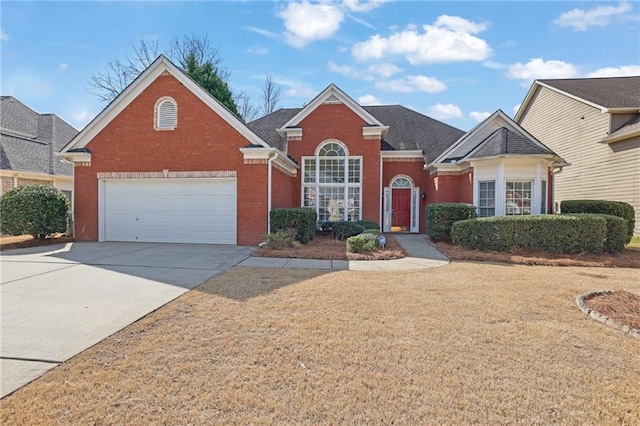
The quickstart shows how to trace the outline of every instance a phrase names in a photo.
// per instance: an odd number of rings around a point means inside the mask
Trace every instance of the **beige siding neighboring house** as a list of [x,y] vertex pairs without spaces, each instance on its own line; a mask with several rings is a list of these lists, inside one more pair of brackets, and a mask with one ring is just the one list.
[[635,234],[640,234],[640,77],[614,77],[604,78],[549,80],[538,80],[534,82],[515,118],[522,127],[570,164],[555,175],[555,199],[558,204],[563,200],[574,199],[597,199],[627,202],[634,207],[636,214]]

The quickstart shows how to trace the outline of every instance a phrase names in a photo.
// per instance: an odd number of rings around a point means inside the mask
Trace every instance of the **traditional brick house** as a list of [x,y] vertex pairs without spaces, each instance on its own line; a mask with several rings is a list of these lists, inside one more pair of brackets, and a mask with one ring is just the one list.
[[[59,153],[74,164],[76,193],[75,232],[77,240],[190,242],[252,245],[262,241],[268,229],[268,212],[275,208],[305,206],[316,210],[320,221],[367,219],[381,224],[384,231],[425,232],[425,204],[445,201],[479,203],[484,214],[530,214],[548,210],[552,170],[560,159],[500,111],[467,133],[398,105],[362,107],[333,84],[302,108],[280,110],[246,125],[162,55]],[[481,170],[480,180],[474,176],[474,169]]]

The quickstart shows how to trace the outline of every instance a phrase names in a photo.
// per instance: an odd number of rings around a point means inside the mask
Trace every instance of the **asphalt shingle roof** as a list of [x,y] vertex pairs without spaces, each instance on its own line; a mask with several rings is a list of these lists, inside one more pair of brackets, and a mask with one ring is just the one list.
[[[382,142],[381,150],[419,150],[423,151],[428,161],[433,160],[465,133],[461,130],[399,105],[386,105],[382,106],[367,106],[363,108],[386,126],[390,127]],[[276,130],[298,113],[302,109],[297,108],[293,109],[281,109],[248,124],[249,128],[257,134],[270,145],[282,150],[286,149],[286,142]]]
[[503,126],[495,131],[469,152],[479,148],[469,156],[472,158],[479,158],[510,154],[521,155],[544,154],[553,155],[553,152],[534,143],[525,136],[510,130]]
[[73,164],[64,163],[54,155],[79,132],[55,114],[39,114],[11,96],[0,96],[0,144],[1,148],[0,167],[4,170],[27,171],[29,172],[72,176],[73,172]]
[[538,81],[562,91],[607,108],[629,108],[640,107],[640,76],[632,76],[628,77],[591,78],[573,79],[544,79]]

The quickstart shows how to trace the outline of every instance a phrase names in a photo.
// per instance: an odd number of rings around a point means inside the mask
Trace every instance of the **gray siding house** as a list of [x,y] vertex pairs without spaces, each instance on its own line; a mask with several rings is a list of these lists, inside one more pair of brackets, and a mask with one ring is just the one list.
[[534,82],[515,117],[515,121],[536,138],[560,156],[571,165],[555,174],[555,199],[557,203],[570,199],[596,199],[628,202],[634,207],[636,214],[635,234],[640,236],[640,76],[624,77],[540,80]]

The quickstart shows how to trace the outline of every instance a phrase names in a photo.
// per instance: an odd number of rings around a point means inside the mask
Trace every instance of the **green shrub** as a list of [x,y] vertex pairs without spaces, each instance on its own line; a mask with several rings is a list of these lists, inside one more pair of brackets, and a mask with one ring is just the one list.
[[296,234],[295,239],[305,244],[314,238],[317,224],[316,223],[317,215],[315,210],[307,208],[283,208],[270,211],[270,228],[272,233],[288,229],[296,229]]
[[332,226],[332,235],[334,239],[344,240],[352,236],[358,235],[364,231],[364,227],[356,222],[342,221],[334,222]]
[[365,229],[373,229],[380,230],[380,226],[375,222],[367,220],[362,220],[354,222],[362,226]]
[[55,233],[67,231],[69,216],[69,202],[66,196],[53,187],[37,184],[15,187],[5,193],[0,199],[0,233],[8,235],[18,235],[29,234],[36,238],[42,238]]
[[560,207],[562,213],[591,213],[606,214],[620,217],[626,220],[626,224],[627,234],[625,242],[628,244],[633,236],[635,224],[635,212],[633,206],[625,202],[598,200],[562,200]]
[[280,250],[292,247],[297,233],[296,229],[282,229],[272,233],[266,235],[266,247],[270,249],[276,250]]
[[357,253],[367,251],[373,251],[377,249],[378,243],[377,236],[372,234],[359,234],[361,235],[353,236],[347,238],[347,251],[353,253]]
[[459,221],[452,225],[451,234],[453,244],[479,250],[504,252],[519,248],[559,253],[577,253],[586,252],[599,254],[603,252],[606,233],[606,220],[602,217],[589,215],[582,217],[558,215],[535,215],[533,216],[513,216],[481,218]]
[[626,220],[620,217],[611,215],[603,214],[577,213],[571,214],[572,213],[567,213],[564,215],[580,217],[589,216],[601,217],[605,219],[606,223],[606,232],[604,244],[604,251],[611,253],[621,252],[625,247],[627,236],[627,224]]
[[379,229],[375,228],[368,228],[370,229],[366,229],[361,233],[364,234],[371,234],[378,235],[381,233]]
[[332,231],[333,221],[325,221],[320,224],[319,227],[321,230],[326,232],[328,231]]
[[469,204],[459,203],[436,203],[429,204],[426,208],[427,232],[430,237],[436,240],[445,240],[450,238],[451,227],[454,222],[474,218],[477,216],[475,206]]

